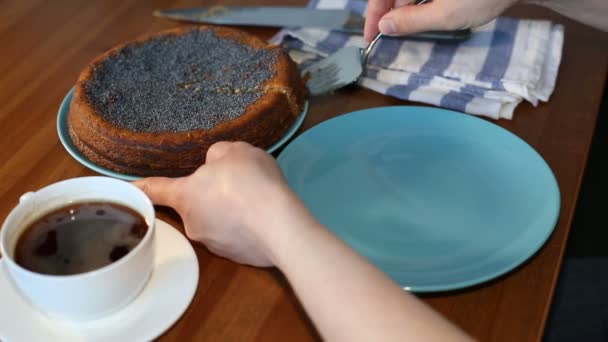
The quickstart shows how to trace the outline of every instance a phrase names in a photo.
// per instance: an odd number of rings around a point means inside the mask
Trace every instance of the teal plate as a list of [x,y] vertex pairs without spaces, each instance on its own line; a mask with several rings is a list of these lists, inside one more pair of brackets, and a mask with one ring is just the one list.
[[518,137],[494,124],[472,116],[435,108],[402,106],[375,108],[350,113],[324,122],[305,132],[286,146],[278,159],[291,187],[302,199],[315,216],[346,243],[363,255],[406,289],[416,292],[427,292],[453,290],[485,282],[513,269],[535,254],[551,234],[557,221],[560,207],[560,195],[558,185],[550,168],[538,153]]
[[[83,165],[94,171],[107,176],[128,181],[133,181],[143,178],[138,176],[116,172],[101,166],[95,163],[90,160],[76,148],[71,139],[68,132],[67,121],[67,117],[71,100],[74,92],[74,87],[68,93],[62,102],[58,111],[57,126],[58,135],[63,146],[71,156]],[[293,125],[280,140],[266,150],[269,154],[275,151],[283,145],[295,134],[302,124],[307,114],[308,106],[308,102],[306,102],[303,111],[296,120]]]

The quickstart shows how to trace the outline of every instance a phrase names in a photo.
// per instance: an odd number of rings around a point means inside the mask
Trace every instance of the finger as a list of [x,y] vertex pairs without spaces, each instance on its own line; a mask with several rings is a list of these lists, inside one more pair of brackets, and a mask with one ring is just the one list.
[[213,162],[211,161],[217,160],[223,157],[232,146],[235,143],[226,141],[221,141],[215,143],[211,146],[209,148],[206,155],[206,162]]
[[402,6],[391,11],[382,17],[379,22],[379,28],[382,33],[387,35],[396,36],[404,35],[423,31],[438,30],[446,30],[452,27],[458,27],[460,23],[452,22],[447,20],[449,8],[445,4],[450,1],[435,1],[430,3],[422,5],[416,5]]
[[152,177],[139,180],[132,183],[146,193],[146,194],[154,204],[159,205],[167,206],[175,208],[179,206],[178,200],[179,183],[182,178]]
[[381,17],[389,11],[393,5],[393,0],[369,0],[366,15],[366,19],[364,29],[364,37],[367,42],[369,42],[379,33],[378,27],[378,23]]

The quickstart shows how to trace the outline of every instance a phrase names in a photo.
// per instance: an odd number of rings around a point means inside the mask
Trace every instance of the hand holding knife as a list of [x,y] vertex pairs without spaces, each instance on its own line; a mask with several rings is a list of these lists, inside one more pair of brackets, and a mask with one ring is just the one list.
[[[302,7],[274,6],[213,6],[196,8],[159,10],[154,12],[154,16],[189,22],[222,25],[234,25],[276,27],[307,27],[324,29],[356,34],[363,34],[365,18],[358,14],[345,9],[314,9]],[[467,39],[472,33],[468,30],[422,32],[409,36],[421,39],[450,40],[460,40]]]

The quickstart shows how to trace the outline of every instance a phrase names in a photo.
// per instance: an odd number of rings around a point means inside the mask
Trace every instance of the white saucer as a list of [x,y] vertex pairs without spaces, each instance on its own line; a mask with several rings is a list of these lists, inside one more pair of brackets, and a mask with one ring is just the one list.
[[149,282],[136,299],[126,307],[108,317],[81,324],[74,324],[55,321],[43,315],[25,301],[18,293],[7,276],[0,258],[0,341],[7,342],[38,341],[149,341],[159,336],[176,322],[189,306],[196,291],[199,275],[198,261],[190,242],[179,232],[165,222],[156,220],[156,247],[155,267]]

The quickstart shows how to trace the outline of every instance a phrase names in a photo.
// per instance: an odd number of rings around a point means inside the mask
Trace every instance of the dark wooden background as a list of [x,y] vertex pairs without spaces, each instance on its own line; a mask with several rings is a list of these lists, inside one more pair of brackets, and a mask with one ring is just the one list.
[[[305,0],[202,1],[120,0],[98,1],[58,0],[5,1],[0,1],[0,178],[0,217],[4,218],[16,203],[21,194],[63,179],[94,174],[72,159],[60,144],[56,131],[56,116],[60,102],[74,83],[80,70],[94,57],[114,45],[142,34],[182,25],[152,17],[152,10],[163,8],[220,5],[282,4],[305,5]],[[551,238],[538,254],[513,272],[482,285],[454,292],[423,295],[423,299],[474,336],[484,341],[535,341],[541,338],[556,282],[584,171],[608,69],[608,35],[586,27],[537,7],[519,6],[509,11],[509,15],[532,18],[548,18],[566,25],[565,51],[556,89],[550,101],[535,108],[525,103],[517,108],[514,120],[496,122],[529,143],[545,158],[555,173],[561,189],[562,205],[559,222]],[[197,340],[224,341],[311,341],[319,337],[283,278],[276,270],[245,267],[211,255],[200,245],[195,246],[200,264],[200,281],[194,301],[181,319],[159,340],[166,341]],[[353,86],[329,96],[311,99],[311,107],[302,131],[332,117],[358,109],[407,103]],[[181,228],[179,218],[170,210],[160,209],[159,217]],[[272,29],[247,29],[252,33],[268,39],[276,30]]]

